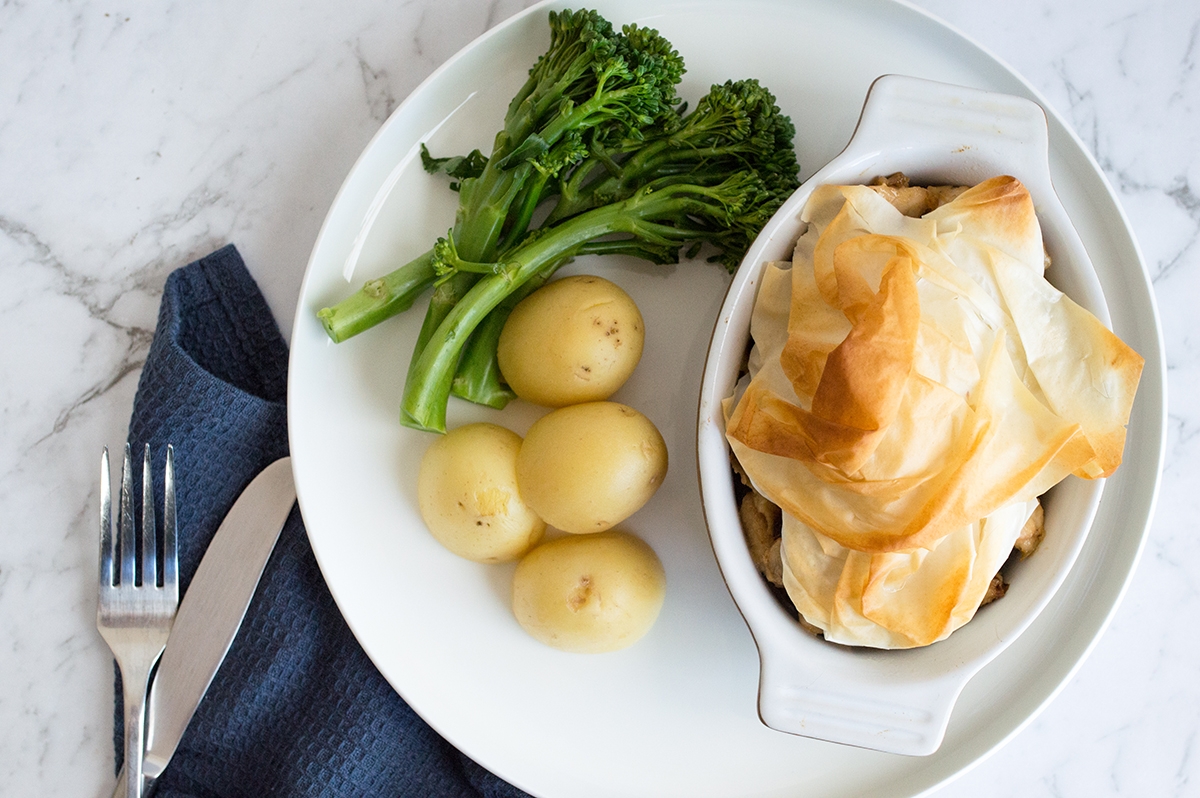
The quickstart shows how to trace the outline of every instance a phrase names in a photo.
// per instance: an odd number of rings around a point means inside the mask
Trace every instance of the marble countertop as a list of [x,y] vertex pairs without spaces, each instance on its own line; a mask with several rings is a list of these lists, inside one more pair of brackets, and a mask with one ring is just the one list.
[[[137,380],[153,331],[163,282],[170,270],[231,241],[237,244],[285,331],[290,329],[304,264],[340,183],[369,139],[400,101],[436,67],[485,30],[529,4],[523,0],[318,3],[297,6],[279,1],[136,4],[74,3],[0,5],[0,340],[0,503],[4,517],[0,564],[0,757],[0,795],[108,795],[112,762],[112,672],[108,652],[94,627],[96,464],[100,448],[123,442]],[[1088,659],[1041,714],[992,756],[935,793],[939,796],[1162,796],[1196,794],[1200,776],[1200,541],[1192,530],[1200,510],[1200,344],[1194,332],[1200,275],[1200,9],[1192,0],[1008,0],[1003,3],[919,0],[915,4],[951,23],[1026,77],[1078,133],[1118,193],[1152,274],[1166,343],[1170,404],[1166,462],[1158,508],[1139,568],[1116,615]]]

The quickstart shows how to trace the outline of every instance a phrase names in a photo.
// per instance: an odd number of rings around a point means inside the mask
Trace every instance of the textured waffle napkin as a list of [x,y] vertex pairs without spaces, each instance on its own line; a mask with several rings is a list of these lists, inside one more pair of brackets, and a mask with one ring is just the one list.
[[[157,798],[231,798],[238,796],[397,796],[495,798],[525,795],[455,750],[410,709],[369,661],[339,613],[316,564],[298,510],[293,508],[235,641],[156,788]],[[175,447],[181,584],[184,593],[219,523],[241,491],[262,468],[288,452],[285,409],[287,348],[269,309],[232,244],[171,274],[166,284],[156,331],[137,390],[128,439],[136,451],[149,442],[160,464],[168,441]],[[114,740],[119,769],[122,754],[119,685]]]

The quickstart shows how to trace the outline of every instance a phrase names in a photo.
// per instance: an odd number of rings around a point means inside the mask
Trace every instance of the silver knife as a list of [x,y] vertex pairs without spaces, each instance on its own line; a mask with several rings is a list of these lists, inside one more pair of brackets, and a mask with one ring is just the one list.
[[[148,790],[168,764],[188,724],[235,638],[263,571],[296,498],[289,456],[284,457],[265,467],[243,491],[222,522],[209,545],[181,603],[155,675],[148,701],[144,771],[144,790]],[[125,795],[125,772],[122,768],[113,796]]]

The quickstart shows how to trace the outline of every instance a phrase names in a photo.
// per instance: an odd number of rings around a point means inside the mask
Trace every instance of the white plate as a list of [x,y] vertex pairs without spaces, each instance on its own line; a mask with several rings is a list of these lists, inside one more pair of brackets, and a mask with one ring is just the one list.
[[[1108,482],[1095,525],[1067,582],[1029,630],[966,686],[938,753],[921,759],[866,751],[770,731],[756,717],[758,662],[755,646],[722,581],[704,528],[694,463],[697,401],[705,351],[729,278],[718,266],[700,262],[663,270],[627,260],[579,261],[570,271],[596,270],[627,288],[647,319],[647,349],[640,368],[615,398],[639,408],[657,424],[671,449],[671,471],[656,498],[624,526],[653,544],[667,568],[668,596],[657,626],[627,651],[595,656],[567,655],[541,646],[522,633],[507,609],[510,567],[478,566],[445,553],[424,529],[415,508],[416,467],[430,436],[400,427],[396,418],[403,377],[423,307],[338,346],[327,342],[314,311],[425,249],[451,225],[456,197],[414,161],[416,143],[428,139],[435,155],[488,147],[508,101],[548,39],[543,5],[501,24],[439,69],[389,119],[347,177],[315,245],[301,293],[292,340],[289,395],[291,447],[302,511],[321,569],[349,625],[384,676],[431,725],[479,763],[537,796],[581,798],[588,796],[909,796],[928,790],[972,765],[1029,721],[1071,675],[1107,624],[1138,559],[1154,503],[1165,441],[1165,367],[1149,280],[1127,222],[1096,165],[1058,117],[1050,117],[1051,163],[1056,187],[1090,254],[1109,302],[1115,330],[1148,360],[1131,422],[1125,465]],[[1040,99],[1024,81],[975,45],[918,10],[887,0],[751,0],[728,1],[612,0],[593,4],[615,23],[636,22],[658,28],[688,60],[684,94],[694,100],[712,81],[756,76],[772,89],[795,122],[804,178],[835,156],[849,140],[870,83],[892,71]],[[500,413],[455,402],[448,421],[497,420],[522,433],[542,411],[516,403]],[[367,219],[373,217],[350,281],[342,272]]]

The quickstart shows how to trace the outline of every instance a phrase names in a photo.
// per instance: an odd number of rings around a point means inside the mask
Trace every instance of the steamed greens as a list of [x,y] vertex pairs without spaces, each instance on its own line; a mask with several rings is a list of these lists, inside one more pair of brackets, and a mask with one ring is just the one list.
[[448,173],[460,195],[454,227],[425,253],[317,315],[333,341],[341,341],[409,308],[418,297],[434,289],[416,342],[401,403],[401,422],[410,427],[443,432],[449,395],[501,408],[513,397],[496,365],[496,344],[511,308],[577,255],[623,253],[663,265],[706,251],[732,272],[762,226],[798,184],[792,121],[780,111],[771,92],[752,79],[717,84],[689,110],[676,94],[684,69],[683,59],[657,31],[627,24],[620,32],[593,10],[550,12],[551,43],[510,105],[489,157],[478,152],[450,158],[423,157],[427,170]]

